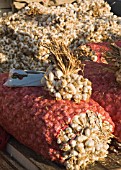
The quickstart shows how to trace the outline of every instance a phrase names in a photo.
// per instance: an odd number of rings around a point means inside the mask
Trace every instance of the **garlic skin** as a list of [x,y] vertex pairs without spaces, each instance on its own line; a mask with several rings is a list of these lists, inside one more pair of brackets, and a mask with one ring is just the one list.
[[[89,164],[91,164],[95,162],[103,159],[107,156],[111,136],[113,138],[111,129],[112,125],[108,124],[110,123],[106,121],[103,122],[103,117],[99,112],[97,118],[96,113],[90,110],[87,110],[86,113],[82,113],[73,117],[72,122],[64,129],[60,131],[57,138],[57,142],[63,154],[64,165],[65,165],[67,170],[74,170],[84,168]],[[81,127],[80,131],[76,131],[76,127],[77,127],[79,126]],[[99,124],[94,122],[100,122],[101,128],[100,130]],[[102,131],[105,131],[105,134],[102,133]],[[72,134],[73,133],[72,137],[70,134]],[[93,118],[93,121],[89,121],[92,120]]]

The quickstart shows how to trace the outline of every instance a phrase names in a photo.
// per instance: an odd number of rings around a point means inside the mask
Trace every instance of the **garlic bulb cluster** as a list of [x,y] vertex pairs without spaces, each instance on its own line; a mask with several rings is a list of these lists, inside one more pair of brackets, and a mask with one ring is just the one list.
[[78,3],[68,4],[61,6],[56,6],[46,7],[38,3],[31,3],[27,6],[21,10],[14,14],[8,13],[8,16],[5,12],[2,18],[0,18],[0,64],[1,72],[8,72],[11,68],[40,70],[43,69],[43,65],[48,65],[48,61],[47,58],[48,54],[48,50],[41,46],[40,47],[40,42],[44,42],[49,43],[48,35],[52,34],[52,37],[61,39],[60,41],[64,40],[66,45],[68,45],[72,50],[77,48],[81,44],[89,42],[94,42],[109,41],[113,39],[121,38],[121,18],[114,15],[110,10],[110,6],[103,0],[95,0],[78,0]]
[[79,115],[74,116],[74,117],[71,124],[63,130],[61,130],[58,136],[57,142],[59,145],[62,151],[63,155],[63,159],[67,170],[79,170],[96,161],[101,160],[107,156],[110,140],[112,128],[112,125],[109,125],[109,122],[106,121],[102,122],[102,115],[98,113],[95,113],[89,110],[85,113],[82,113]]
[[50,65],[47,69],[44,76],[41,80],[42,85],[45,86],[46,86],[47,90],[49,90],[53,95],[56,99],[57,100],[65,99],[69,100],[73,99],[74,101],[78,103],[79,102],[82,100],[86,101],[90,98],[92,90],[91,83],[90,81],[77,73],[70,73],[70,75],[68,75],[64,74],[61,70],[56,67],[57,66]]

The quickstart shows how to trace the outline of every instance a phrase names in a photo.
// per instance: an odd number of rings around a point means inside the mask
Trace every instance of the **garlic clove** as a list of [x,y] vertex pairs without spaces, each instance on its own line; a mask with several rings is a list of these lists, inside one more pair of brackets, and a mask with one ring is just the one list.
[[54,74],[51,72],[49,72],[48,77],[50,79],[48,80],[52,82],[54,79]]
[[60,70],[56,70],[54,73],[57,78],[59,79],[63,76],[63,72]]
[[77,143],[76,140],[71,140],[70,143],[71,147],[75,147]]
[[57,100],[61,100],[62,98],[61,94],[59,92],[55,92],[57,93],[54,93],[54,97],[55,96]]
[[84,130],[85,136],[89,137],[91,133],[90,129],[88,128],[87,128]]
[[94,145],[94,141],[92,139],[88,139],[85,143],[85,146],[88,147],[93,147]]

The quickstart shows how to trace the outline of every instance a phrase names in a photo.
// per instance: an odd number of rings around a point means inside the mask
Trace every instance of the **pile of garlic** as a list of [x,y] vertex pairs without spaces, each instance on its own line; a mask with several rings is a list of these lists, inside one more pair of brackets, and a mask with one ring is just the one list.
[[64,74],[61,70],[56,67],[56,65],[50,65],[47,69],[45,73],[43,78],[41,80],[41,84],[47,88],[47,90],[51,92],[56,99],[57,100],[65,99],[70,100],[74,99],[73,100],[78,103],[82,100],[86,101],[90,98],[92,91],[91,82],[87,79],[77,73]]
[[91,164],[95,162],[103,159],[107,156],[110,140],[111,135],[112,127],[107,121],[102,122],[102,115],[98,113],[93,112],[89,110],[85,113],[81,113],[80,115],[76,115],[72,120],[72,123],[65,129],[60,131],[59,135],[58,136],[57,142],[62,151],[63,155],[63,159],[67,170],[79,170],[86,167],[89,163]]
[[[61,6],[57,6],[45,7],[38,3],[33,3],[26,7],[16,13],[12,14],[9,13],[8,16],[4,13],[3,17],[0,20],[0,54],[1,52],[0,59],[0,72],[8,72],[11,68],[22,69],[30,69],[39,70],[43,69],[43,65],[47,65],[48,61],[47,60],[47,56],[48,50],[41,46],[40,47],[40,42],[44,42],[49,43],[48,34],[50,34],[54,37],[65,41],[65,44],[69,46],[72,50],[77,48],[80,44],[90,42],[94,42],[109,41],[113,39],[121,38],[121,17],[117,17],[110,12],[110,6],[103,0],[99,0],[97,4],[97,0],[78,0],[78,3],[68,4]],[[45,58],[42,57],[44,54]]]

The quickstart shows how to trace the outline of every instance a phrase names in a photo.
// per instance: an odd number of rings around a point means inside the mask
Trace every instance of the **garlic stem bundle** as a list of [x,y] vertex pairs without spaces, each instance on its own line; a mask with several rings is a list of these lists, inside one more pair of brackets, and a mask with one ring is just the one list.
[[61,42],[54,40],[51,37],[51,42],[48,46],[48,44],[40,44],[50,50],[50,54],[49,58],[50,60],[50,64],[46,71],[44,76],[41,81],[41,82],[45,87],[46,85],[47,90],[49,90],[57,100],[65,99],[69,100],[73,99],[74,101],[78,103],[82,100],[86,101],[90,98],[92,89],[91,84],[91,82],[87,79],[84,78],[83,75],[79,75],[78,72],[81,71],[82,71],[83,74],[84,65],[75,57],[74,57],[66,46],[66,45]]

